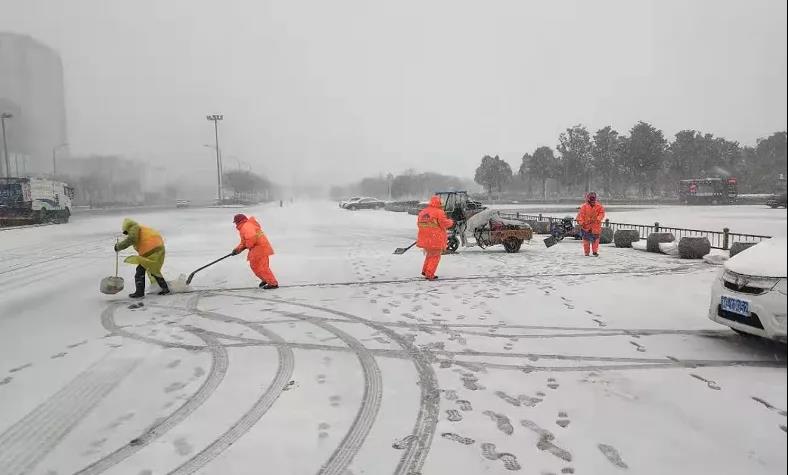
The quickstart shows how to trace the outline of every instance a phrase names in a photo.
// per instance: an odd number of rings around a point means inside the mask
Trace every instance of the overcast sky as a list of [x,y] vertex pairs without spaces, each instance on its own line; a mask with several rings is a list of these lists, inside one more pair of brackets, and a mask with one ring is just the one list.
[[213,132],[205,114],[224,113],[220,136],[226,156],[234,155],[285,184],[297,176],[312,181],[322,178],[345,182],[361,176],[411,168],[471,176],[483,154],[498,154],[516,168],[523,153],[542,145],[554,146],[562,129],[581,122],[593,131],[609,124],[624,132],[640,119],[653,123],[671,137],[679,130],[692,127],[752,145],[757,138],[786,128],[786,0],[632,1],[430,1],[169,0],[0,0],[0,30],[29,34],[60,51],[64,63],[69,139],[74,154],[105,153],[148,158],[181,168],[210,169]]

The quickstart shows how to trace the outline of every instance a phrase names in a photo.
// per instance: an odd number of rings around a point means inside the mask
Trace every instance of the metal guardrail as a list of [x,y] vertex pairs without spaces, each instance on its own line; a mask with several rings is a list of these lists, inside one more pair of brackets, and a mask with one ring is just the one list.
[[[641,239],[646,239],[651,232],[671,232],[678,240],[684,237],[707,237],[713,249],[729,250],[732,244],[736,242],[749,243],[757,243],[772,237],[770,236],[731,232],[727,227],[720,231],[694,229],[663,226],[657,221],[652,225],[610,222],[607,218],[604,225],[614,230],[623,229],[633,229],[639,231]],[[516,212],[500,212],[501,217],[520,220],[549,222],[562,221],[562,217],[547,216],[542,214],[535,215]]]

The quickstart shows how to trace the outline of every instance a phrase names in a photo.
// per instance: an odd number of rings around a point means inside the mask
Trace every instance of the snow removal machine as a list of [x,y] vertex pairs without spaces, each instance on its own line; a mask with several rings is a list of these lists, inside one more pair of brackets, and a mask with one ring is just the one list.
[[525,222],[501,217],[498,211],[486,209],[481,203],[469,199],[466,191],[448,191],[435,193],[441,200],[445,212],[455,223],[448,233],[447,253],[454,253],[461,247],[473,246],[467,242],[466,233],[470,231],[475,239],[476,245],[483,249],[495,245],[503,245],[506,252],[513,253],[518,252],[525,241],[531,240],[533,234],[530,226]]

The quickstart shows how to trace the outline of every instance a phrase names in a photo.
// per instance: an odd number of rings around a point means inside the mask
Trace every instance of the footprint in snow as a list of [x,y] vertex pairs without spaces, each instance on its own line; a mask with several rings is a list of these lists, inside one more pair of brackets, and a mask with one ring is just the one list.
[[416,436],[412,434],[401,439],[395,440],[392,444],[392,448],[399,450],[403,450],[409,447],[414,440],[416,440]]
[[454,441],[464,445],[471,445],[476,442],[474,439],[466,437],[461,436],[455,433],[446,432],[441,434],[443,438]]
[[617,449],[610,445],[599,443],[598,447],[600,451],[608,460],[611,463],[617,467],[624,469],[628,469],[628,465],[623,461],[621,456]]
[[457,392],[454,390],[441,390],[445,395],[445,399],[450,401],[453,400],[457,400],[458,398]]
[[558,419],[556,420],[556,424],[563,428],[565,428],[569,425],[571,421],[568,419],[568,415],[567,413],[562,411],[558,413]]
[[452,422],[457,422],[462,421],[463,417],[460,413],[460,412],[454,409],[450,409],[446,410],[448,420]]
[[517,407],[521,406],[521,401],[517,398],[511,396],[502,391],[496,391],[495,394],[498,397],[509,404]]
[[502,414],[496,413],[492,411],[488,410],[483,412],[483,414],[491,418],[495,422],[498,429],[502,432],[508,435],[513,435],[513,427],[508,417]]
[[8,371],[11,373],[15,373],[23,370],[33,366],[33,364],[31,363],[27,363],[18,367],[13,368]]
[[692,377],[697,379],[706,383],[709,388],[715,390],[721,390],[721,388],[715,381],[704,378],[703,377],[696,374],[691,374]]

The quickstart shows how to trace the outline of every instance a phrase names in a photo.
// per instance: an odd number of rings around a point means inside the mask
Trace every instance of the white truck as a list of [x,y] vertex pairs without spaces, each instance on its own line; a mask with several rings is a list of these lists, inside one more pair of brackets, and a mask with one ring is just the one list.
[[59,223],[64,223],[68,222],[72,209],[72,199],[74,195],[74,189],[65,183],[44,178],[28,177],[13,177],[9,178],[0,178],[0,224],[7,225],[35,224],[48,222]]

